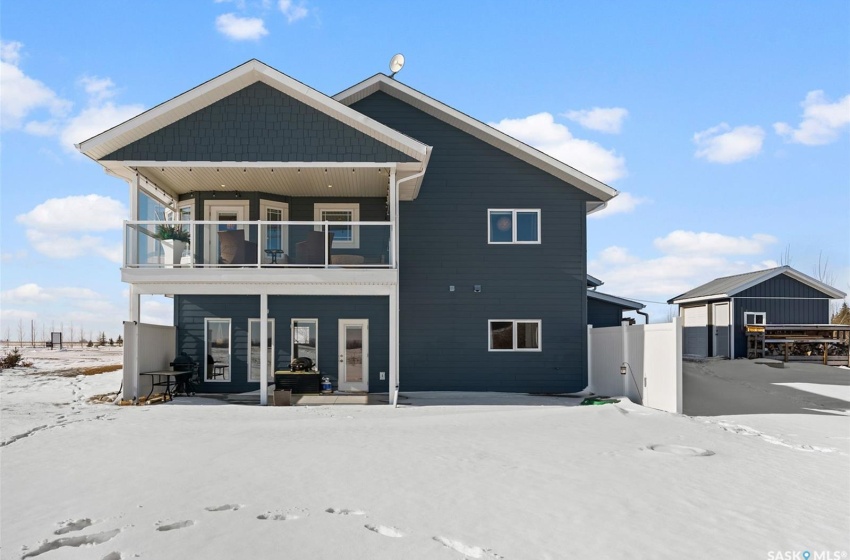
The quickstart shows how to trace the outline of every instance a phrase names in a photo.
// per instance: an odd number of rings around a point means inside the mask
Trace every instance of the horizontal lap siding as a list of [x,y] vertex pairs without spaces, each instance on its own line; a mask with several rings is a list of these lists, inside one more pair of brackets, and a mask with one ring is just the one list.
[[588,298],[587,305],[587,323],[595,328],[615,326],[620,326],[622,318],[623,309],[619,306],[615,304],[590,298]]
[[[400,381],[402,391],[447,390],[554,392],[582,390],[586,385],[586,272],[585,193],[491,146],[379,91],[351,107],[434,148],[417,200],[400,203]],[[487,245],[487,208],[541,208],[542,245]],[[489,319],[542,319],[542,352],[488,352],[488,323]],[[483,286],[480,294],[472,292],[475,284]]]
[[[319,350],[318,365],[322,374],[330,377],[335,385],[338,377],[338,319],[369,319],[369,392],[384,392],[388,391],[389,345],[388,297],[323,296],[269,296],[269,319],[275,319],[275,369],[287,369],[291,358],[291,318],[318,319],[319,324],[318,341]],[[178,352],[185,352],[201,363],[205,362],[204,317],[230,318],[232,343],[231,383],[208,382],[202,385],[201,392],[242,392],[256,390],[257,384],[247,382],[248,320],[259,318],[259,296],[203,296],[183,295],[175,297],[175,323],[178,327]],[[387,373],[383,382],[378,378],[381,371]]]

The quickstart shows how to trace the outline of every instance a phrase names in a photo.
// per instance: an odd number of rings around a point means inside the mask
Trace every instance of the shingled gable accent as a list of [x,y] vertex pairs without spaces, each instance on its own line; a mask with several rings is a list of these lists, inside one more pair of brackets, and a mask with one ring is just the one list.
[[[348,127],[406,155],[406,161],[422,162],[427,159],[428,147],[420,142],[363,115],[298,81],[253,58],[245,63],[134,117],[77,145],[81,152],[94,160],[99,161],[140,140],[230,96],[260,82]],[[319,140],[313,139],[310,144],[317,144]],[[351,143],[353,138],[345,141]]]
[[330,162],[411,162],[415,160],[407,155],[262,82],[256,82],[228,96],[105,156],[102,160],[173,161],[303,162],[325,161]]
[[598,199],[600,203],[588,204],[588,213],[601,209],[607,201],[619,194],[617,190],[534,148],[484,123],[383,74],[377,74],[334,96],[335,100],[349,106],[379,91],[387,94],[408,104],[530,164],[585,192]]

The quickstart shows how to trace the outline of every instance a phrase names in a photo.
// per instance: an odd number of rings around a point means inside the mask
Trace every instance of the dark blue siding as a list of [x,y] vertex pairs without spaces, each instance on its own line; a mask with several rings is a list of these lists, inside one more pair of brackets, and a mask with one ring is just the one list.
[[257,82],[120,149],[101,159],[108,160],[205,161],[270,161],[397,162],[414,161],[410,157],[261,82]]
[[[347,296],[269,296],[269,319],[275,319],[275,369],[287,369],[291,358],[291,336],[290,327],[292,318],[316,318],[319,324],[318,343],[319,351],[318,366],[323,375],[330,377],[335,385],[338,375],[338,319],[369,319],[369,392],[384,392],[388,391],[389,359],[389,315],[388,298],[376,296],[361,297]],[[259,318],[259,296],[238,296],[178,295],[175,299],[175,323],[178,327],[177,343],[179,352],[185,352],[200,362],[205,362],[204,317],[231,318],[231,383],[204,383],[200,390],[206,392],[245,392],[257,389],[257,384],[247,382],[248,320]],[[378,374],[382,371],[386,373],[385,380],[381,381]]]
[[[379,91],[351,107],[434,148],[418,199],[400,204],[400,380],[402,390],[452,390],[553,392],[582,390],[586,385],[586,327],[587,323],[585,203],[589,195],[437,119]],[[542,245],[487,245],[487,208],[541,208]],[[542,352],[488,352],[488,319],[542,319]],[[482,285],[482,293],[474,293],[473,285]]]
[[609,302],[588,298],[587,303],[587,324],[597,328],[616,326],[620,326],[622,318],[623,310],[620,306]]

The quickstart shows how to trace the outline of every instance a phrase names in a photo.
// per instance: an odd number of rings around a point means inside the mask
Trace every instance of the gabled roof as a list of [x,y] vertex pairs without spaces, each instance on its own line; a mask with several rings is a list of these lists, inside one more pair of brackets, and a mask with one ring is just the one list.
[[[334,99],[346,105],[350,105],[369,96],[378,91],[383,92],[412,106],[528,163],[578,188],[605,203],[618,194],[617,190],[538,150],[488,125],[383,74],[378,74],[334,96]],[[591,211],[597,209],[603,205],[596,205]]]
[[673,298],[668,300],[669,304],[676,304],[731,297],[771,278],[784,274],[823,293],[829,297],[835,299],[843,298],[847,295],[843,292],[821,282],[786,265],[774,268],[718,278]]
[[113,152],[257,82],[262,82],[407,155],[419,162],[427,161],[429,147],[422,143],[362,114],[292,78],[256,59],[247,62],[171,99],[77,145],[78,150],[96,161]]
[[641,303],[592,290],[588,289],[587,294],[588,298],[594,299],[617,305],[624,309],[635,310],[643,309],[645,305]]

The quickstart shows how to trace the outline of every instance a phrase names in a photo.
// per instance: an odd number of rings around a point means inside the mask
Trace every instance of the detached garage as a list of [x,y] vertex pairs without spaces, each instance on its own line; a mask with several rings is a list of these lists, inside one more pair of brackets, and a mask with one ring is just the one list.
[[683,326],[683,354],[705,357],[746,357],[744,326],[749,325],[824,325],[829,323],[830,300],[844,298],[846,294],[788,266],[784,266],[766,270],[718,278],[671,299],[667,303],[679,305]]

